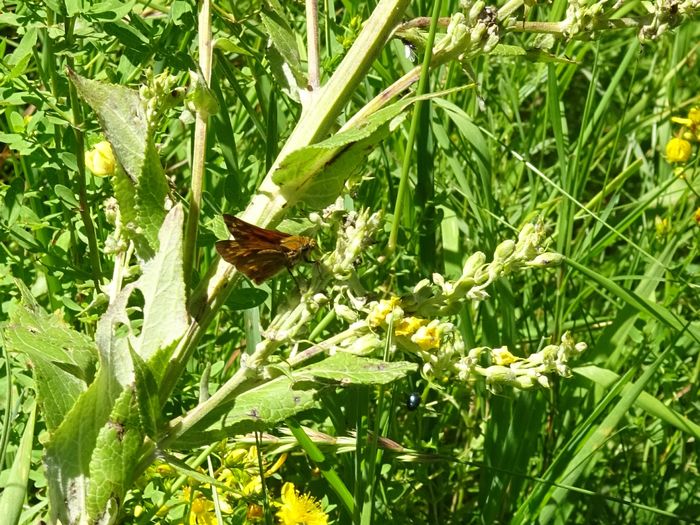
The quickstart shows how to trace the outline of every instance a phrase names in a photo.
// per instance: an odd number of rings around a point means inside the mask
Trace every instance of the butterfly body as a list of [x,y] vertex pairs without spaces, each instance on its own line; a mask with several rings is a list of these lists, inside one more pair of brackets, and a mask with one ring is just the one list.
[[265,229],[248,223],[234,216],[225,214],[223,217],[227,227],[234,238],[233,240],[224,240],[216,242],[216,248],[221,257],[234,266],[257,284],[261,283],[285,268],[291,268],[301,261],[306,259],[308,253],[316,247],[316,241],[308,237],[288,234],[274,230]]

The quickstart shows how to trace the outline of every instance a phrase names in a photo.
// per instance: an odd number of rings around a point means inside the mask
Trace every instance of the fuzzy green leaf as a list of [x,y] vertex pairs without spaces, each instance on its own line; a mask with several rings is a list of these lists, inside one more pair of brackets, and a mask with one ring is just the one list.
[[[261,13],[261,19],[273,46],[267,50],[267,56],[277,80],[289,89],[289,95],[296,100],[298,96],[296,90],[299,85],[303,86],[306,84],[299,53],[296,38],[287,21],[281,13],[267,9]],[[288,77],[290,72],[294,79]]]
[[390,362],[358,356],[347,353],[340,352],[320,362],[311,365],[293,374],[296,379],[326,379],[337,381],[343,385],[360,384],[387,384],[403,377],[417,370],[417,364],[399,361]]
[[347,180],[362,169],[365,160],[377,143],[383,139],[400,124],[404,117],[403,112],[410,101],[401,101],[376,112],[364,121],[323,141],[292,152],[284,159],[273,176],[273,181],[280,186],[280,190],[288,201],[295,203],[301,201],[312,207],[320,208],[333,202],[341,192]]
[[267,428],[302,411],[316,407],[315,390],[307,385],[298,384],[296,380],[286,376],[281,376],[258,387],[245,392],[236,398],[235,405],[225,418],[224,427],[228,429],[235,429],[235,433],[240,433],[242,429],[246,428],[245,432]]
[[146,113],[145,104],[138,92],[122,86],[98,82],[80,76],[69,70],[69,75],[79,94],[95,111],[105,134],[123,171],[118,170],[114,177],[115,194],[119,202],[126,235],[134,241],[137,253],[143,259],[149,259],[157,248],[157,235],[166,213],[165,206],[168,193],[168,185],[153,140]]
[[22,294],[22,306],[13,311],[4,333],[8,351],[25,354],[33,363],[39,399],[49,430],[54,429],[58,427],[78,398],[85,390],[94,377],[97,359],[97,348],[90,339],[68,326],[61,318],[45,313],[35,301],[28,290],[21,282],[16,281]]
[[182,260],[182,227],[184,214],[181,205],[177,205],[169,213],[165,219],[159,234],[159,249],[155,256],[145,264],[143,274],[136,285],[141,291],[144,299],[143,322],[140,335],[135,342],[134,349],[146,362],[160,349],[169,346],[180,338],[186,329],[188,320],[185,304],[186,299]]
[[138,354],[130,348],[130,353],[134,367],[136,391],[137,400],[144,431],[146,435],[155,440],[157,437],[158,425],[161,413],[160,406],[158,386],[155,375],[152,370]]
[[136,398],[132,388],[123,390],[106,422],[99,432],[89,467],[90,481],[86,498],[88,513],[92,520],[109,523],[108,516],[113,517],[131,484],[140,446],[143,439]]

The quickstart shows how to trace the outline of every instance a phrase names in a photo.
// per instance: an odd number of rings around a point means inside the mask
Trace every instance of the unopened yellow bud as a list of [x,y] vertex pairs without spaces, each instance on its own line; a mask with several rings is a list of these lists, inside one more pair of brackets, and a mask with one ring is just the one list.
[[110,143],[107,141],[103,141],[94,145],[93,148],[85,153],[85,166],[95,175],[101,177],[111,175],[114,173],[116,165],[115,158]]
[[666,158],[669,163],[684,163],[690,158],[691,152],[691,144],[687,140],[673,137],[666,145]]

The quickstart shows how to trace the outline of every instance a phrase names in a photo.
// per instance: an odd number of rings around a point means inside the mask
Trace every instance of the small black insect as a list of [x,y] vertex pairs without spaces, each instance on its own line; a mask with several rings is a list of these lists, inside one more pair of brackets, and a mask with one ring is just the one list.
[[418,392],[414,392],[409,395],[406,402],[406,408],[411,411],[416,410],[419,406],[421,402],[421,398]]

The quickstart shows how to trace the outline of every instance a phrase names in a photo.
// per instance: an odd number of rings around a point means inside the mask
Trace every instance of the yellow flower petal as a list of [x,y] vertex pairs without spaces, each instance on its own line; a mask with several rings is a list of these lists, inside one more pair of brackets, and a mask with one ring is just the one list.
[[690,158],[691,152],[691,145],[687,140],[673,137],[666,145],[666,157],[669,163],[684,163]]
[[102,177],[103,176],[111,175],[115,172],[116,162],[110,143],[107,141],[102,141],[94,146],[93,148],[85,153],[85,162],[86,166],[94,175]]
[[321,506],[314,498],[307,494],[301,494],[295,490],[294,483],[286,482],[282,488],[281,498],[282,502],[279,510],[276,515],[282,525],[327,525],[328,517],[326,513],[322,510]]
[[410,336],[414,334],[420,327],[425,325],[427,322],[426,320],[411,316],[400,320],[396,325],[395,332],[397,336]]
[[427,326],[421,326],[414,334],[411,338],[412,341],[419,346],[421,350],[426,351],[438,347],[440,343],[440,339],[438,331],[439,322],[435,321],[431,321]]
[[[386,317],[394,312],[394,309],[401,310],[399,306],[400,299],[397,297],[393,297],[389,299],[383,299],[373,307],[367,318],[369,325],[373,327],[382,326],[386,324]],[[402,315],[402,313],[398,315]]]

